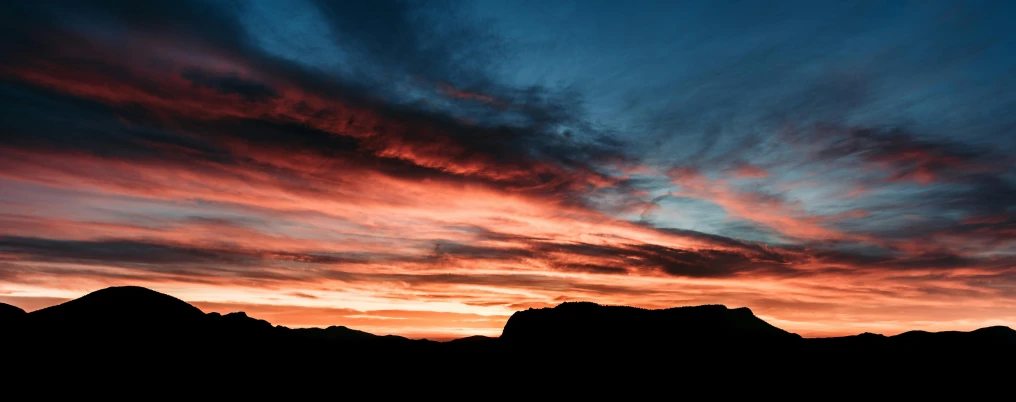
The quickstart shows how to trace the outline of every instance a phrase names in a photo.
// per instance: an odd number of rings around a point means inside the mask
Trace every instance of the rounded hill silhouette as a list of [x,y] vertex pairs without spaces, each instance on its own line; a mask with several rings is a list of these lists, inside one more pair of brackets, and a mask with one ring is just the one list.
[[570,302],[547,308],[518,311],[509,318],[500,338],[470,337],[446,343],[392,336],[380,336],[338,325],[322,328],[287,328],[237,312],[227,314],[207,313],[175,297],[140,287],[126,286],[102,289],[71,301],[27,314],[13,306],[0,305],[0,345],[6,345],[5,364],[36,365],[40,371],[85,362],[102,362],[97,367],[117,367],[118,373],[149,373],[152,369],[171,376],[179,374],[177,367],[201,368],[209,377],[228,373],[247,376],[259,373],[312,375],[323,373],[367,380],[376,376],[398,379],[439,372],[434,365],[462,368],[461,374],[526,373],[536,368],[565,373],[586,370],[613,375],[637,368],[652,370],[663,367],[669,379],[695,374],[737,371],[742,376],[773,372],[773,362],[801,369],[796,374],[821,373],[820,369],[865,366],[865,375],[911,370],[943,368],[942,362],[963,362],[962,368],[985,360],[1002,361],[1016,356],[1016,331],[1006,327],[991,327],[969,332],[949,331],[936,333],[913,331],[893,336],[866,333],[854,336],[826,338],[804,338],[776,327],[755,316],[750,309],[708,305],[653,310],[633,307],[600,305],[592,302]]
[[142,287],[132,286],[106,288],[90,293],[80,298],[33,312],[28,315],[34,325],[55,325],[76,324],[84,322],[90,325],[117,326],[160,325],[176,325],[194,322],[203,318],[204,314],[201,310],[177,298]]
[[0,303],[0,324],[7,325],[12,325],[15,323],[19,323],[27,317],[27,313],[23,310],[15,306],[3,303]]

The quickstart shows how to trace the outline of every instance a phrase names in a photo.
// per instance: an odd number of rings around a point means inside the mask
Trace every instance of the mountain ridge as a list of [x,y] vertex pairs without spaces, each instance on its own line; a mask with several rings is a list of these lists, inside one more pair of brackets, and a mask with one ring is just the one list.
[[755,346],[760,343],[781,344],[801,339],[800,335],[779,329],[756,317],[749,308],[741,307],[732,309],[722,305],[683,306],[664,309],[649,309],[626,306],[602,305],[591,302],[568,302],[551,308],[529,309],[514,313],[506,323],[500,338],[503,342],[520,345],[529,348],[547,348],[557,350],[579,350],[610,343],[632,345],[625,349],[654,349],[658,352],[664,349],[680,348],[688,344],[695,344],[725,342],[738,349]]
[[[252,386],[243,391],[258,394],[258,389],[274,384],[330,384],[341,379],[347,384],[369,384],[381,378],[402,381],[427,378],[431,387],[459,380],[491,387],[504,387],[506,379],[523,391],[539,384],[562,390],[575,388],[568,378],[581,375],[594,390],[614,382],[628,386],[656,377],[660,384],[682,384],[694,388],[718,381],[718,373],[743,381],[765,377],[777,381],[809,379],[812,384],[856,384],[861,380],[880,385],[903,370],[937,376],[965,372],[1016,357],[1016,331],[1007,327],[987,327],[974,331],[937,333],[913,331],[905,336],[887,336],[867,333],[837,338],[805,338],[774,326],[755,316],[748,307],[728,308],[722,305],[688,306],[657,310],[581,302],[515,312],[506,324],[501,337],[472,336],[443,342],[374,334],[336,325],[324,328],[289,328],[240,313],[206,313],[174,297],[146,289],[129,288],[98,291],[50,308],[27,313],[19,309],[0,309],[0,350],[8,367],[20,367],[19,375],[46,373],[47,378],[67,380],[86,378],[97,383],[128,378],[155,387],[205,387],[209,382],[193,382],[193,378],[230,378]],[[222,384],[224,390],[236,381]]]
[[18,323],[23,320],[27,318],[27,312],[19,307],[4,303],[0,303],[0,323],[10,322],[14,322]]
[[[33,323],[57,323],[61,321],[100,320],[113,322],[130,316],[132,322],[144,321],[171,322],[182,319],[214,318],[237,322],[260,322],[263,328],[280,328],[310,335],[319,333],[321,338],[364,339],[375,337],[385,337],[412,340],[398,335],[381,335],[333,324],[324,328],[290,328],[252,317],[241,311],[222,314],[215,312],[205,313],[198,308],[178,298],[140,286],[113,286],[94,291],[75,299],[30,312],[9,304],[0,303],[0,323],[10,319],[25,319]],[[1006,336],[1016,336],[1016,330],[1006,326],[997,325],[968,331],[935,331],[913,330],[894,335],[888,335],[866,332],[854,335],[806,338],[798,334],[783,330],[757,317],[749,307],[728,307],[722,304],[709,304],[652,309],[632,306],[604,304],[588,301],[567,301],[552,307],[530,308],[513,312],[505,326],[507,330],[510,324],[533,314],[561,313],[572,314],[568,319],[590,318],[587,313],[591,313],[601,319],[611,319],[610,311],[622,311],[626,313],[671,315],[671,319],[688,319],[682,313],[698,313],[717,314],[753,320],[752,324],[776,334],[803,339],[821,340],[866,337],[871,336],[885,338],[929,336],[947,336],[973,333]],[[497,339],[505,337],[503,331],[501,337],[468,336],[450,340],[445,342],[484,338]]]

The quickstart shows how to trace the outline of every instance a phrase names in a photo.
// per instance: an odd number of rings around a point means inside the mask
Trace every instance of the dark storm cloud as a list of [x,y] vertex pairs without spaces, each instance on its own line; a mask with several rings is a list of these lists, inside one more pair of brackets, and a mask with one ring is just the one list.
[[[578,204],[589,181],[609,183],[597,164],[628,159],[620,144],[582,124],[574,97],[559,98],[546,89],[532,88],[526,91],[488,87],[518,101],[515,111],[523,117],[521,124],[471,125],[441,111],[385,102],[369,95],[373,80],[347,80],[274,57],[255,47],[226,4],[147,2],[141,6],[114,1],[82,4],[71,2],[34,3],[14,2],[5,6],[31,23],[14,23],[7,28],[13,38],[47,40],[37,32],[53,28],[52,42],[15,57],[12,67],[40,62],[60,64],[81,77],[67,77],[41,69],[52,78],[79,85],[111,83],[143,91],[143,95],[115,94],[129,103],[112,107],[11,84],[3,87],[9,99],[13,136],[5,140],[50,149],[86,150],[108,158],[162,158],[186,163],[186,157],[232,164],[245,157],[224,149],[221,141],[244,141],[256,146],[319,154],[408,175],[458,176],[496,182],[496,186],[559,195]],[[342,41],[359,41],[361,50],[373,54],[370,63],[434,76],[428,79],[445,80],[449,77],[480,77],[490,59],[475,51],[487,47],[486,35],[446,19],[434,24],[445,8],[415,9],[412,4],[399,2],[356,4],[320,2],[319,6]],[[283,99],[277,83],[190,66],[184,58],[154,54],[122,54],[125,49],[144,49],[144,41],[160,41],[205,55],[238,60],[270,78],[340,105],[312,105],[300,100]],[[252,106],[274,111],[284,104],[287,116],[278,117],[259,114],[237,117],[245,108],[230,108],[228,99],[200,107],[201,95],[190,93],[178,83],[166,82],[166,75],[177,75],[195,89],[208,88],[222,95],[235,95]],[[62,36],[85,38],[81,52],[69,52],[60,46]],[[562,124],[585,130],[579,138],[557,132]],[[83,31],[67,30],[71,20],[93,22]],[[176,135],[180,125],[202,135]],[[227,114],[213,119],[196,114]],[[168,104],[153,102],[151,96],[167,100]],[[136,40],[117,42],[139,33]],[[366,139],[361,132],[377,133]],[[287,130],[282,134],[271,125]]]
[[485,247],[451,243],[440,244],[435,249],[435,255],[429,258],[453,256],[479,260],[500,260],[504,261],[534,259],[549,261],[552,268],[566,271],[589,272],[605,274],[622,274],[630,272],[656,271],[679,277],[725,277],[744,272],[767,273],[775,275],[791,275],[796,273],[791,264],[799,258],[757,245],[717,236],[689,232],[723,245],[737,248],[731,251],[715,250],[688,250],[649,244],[606,245],[585,243],[558,243],[529,239],[513,239],[519,241],[519,246],[510,248],[500,247]]
[[846,265],[863,269],[872,269],[879,270],[886,269],[897,270],[918,269],[945,270],[974,265],[974,260],[946,252],[928,253],[910,256],[906,255],[878,255],[846,252],[842,251],[818,251],[813,254],[816,259],[825,263]]
[[278,94],[273,88],[266,84],[244,79],[235,74],[228,74],[214,75],[207,72],[195,69],[189,69],[181,72],[181,77],[191,81],[195,86],[209,88],[213,89],[222,94],[234,94],[239,95],[247,100],[254,101],[278,96]]
[[[186,273],[202,276],[239,275],[245,277],[275,279],[300,277],[301,273],[281,274],[274,269],[285,264],[324,265],[336,267],[374,263],[434,263],[443,258],[453,257],[467,261],[518,261],[528,259],[548,261],[551,267],[558,270],[607,274],[624,274],[632,270],[658,271],[671,275],[685,277],[726,277],[739,272],[767,272],[778,275],[794,273],[787,265],[789,257],[770,251],[761,256],[735,251],[702,250],[694,251],[644,244],[613,246],[582,243],[565,244],[537,241],[525,242],[514,248],[473,246],[446,242],[437,246],[432,255],[418,258],[378,253],[367,254],[301,253],[267,250],[256,250],[223,246],[207,247],[120,239],[100,240],[63,240],[7,236],[0,239],[0,252],[32,261],[85,264],[164,273]],[[324,275],[354,281],[370,280],[373,275],[332,271],[305,271],[312,276]]]
[[991,151],[955,141],[944,139],[933,139],[921,138],[901,128],[885,130],[862,128],[846,128],[819,126],[816,130],[825,134],[829,138],[820,140],[823,147],[816,155],[818,163],[847,158],[855,158],[876,168],[888,170],[888,181],[915,181],[925,184],[929,184],[939,180],[952,181],[961,180],[973,176],[997,174],[1013,164],[1012,158],[995,154]]
[[295,253],[291,252],[221,247],[201,247],[186,245],[121,239],[99,240],[63,240],[27,237],[4,236],[0,240],[0,251],[35,261],[78,263],[117,266],[127,268],[149,269],[160,272],[162,266],[187,266],[197,269],[214,269],[211,267],[244,268],[244,273],[257,277],[259,265],[267,266],[274,263],[328,264],[361,264],[367,261],[361,256],[351,255],[347,256],[330,253]]
[[[1012,156],[986,145],[965,143],[955,139],[921,136],[902,128],[877,129],[818,124],[814,129],[790,134],[787,139],[807,144],[817,152],[801,158],[816,165],[860,172],[851,178],[859,190],[875,192],[903,188],[912,189],[875,197],[864,202],[864,208],[872,212],[872,216],[855,220],[852,224],[854,230],[888,239],[915,238],[929,238],[938,234],[1000,242],[1011,241],[1012,231],[1006,228],[1016,206],[1016,182],[1012,179],[1014,160]],[[894,218],[893,225],[885,224],[887,218]],[[910,218],[895,219],[909,214]]]
[[785,274],[794,272],[793,268],[787,266],[787,262],[782,257],[772,258],[756,258],[737,252],[714,250],[707,250],[691,251],[650,244],[642,244],[633,246],[638,252],[630,254],[639,258],[633,265],[657,268],[671,275],[693,277],[721,277],[728,276],[741,272],[747,272]]
[[939,272],[939,275],[952,275],[951,271],[965,269],[981,271],[983,275],[993,275],[1005,273],[1011,270],[1016,261],[1012,256],[985,256],[965,255],[945,249],[916,252],[885,251],[881,252],[863,252],[828,249],[813,249],[808,252],[809,257],[826,272],[837,272],[836,266],[850,268],[842,273],[859,272],[875,272],[890,275],[917,272]]
[[971,174],[963,178],[962,187],[956,191],[956,196],[950,197],[943,195],[942,200],[945,204],[969,212],[974,219],[981,218],[982,223],[986,223],[985,218],[999,220],[997,223],[1004,223],[1007,216],[1012,216],[1016,207],[1016,181],[1011,176],[986,174]]
[[[212,284],[241,278],[262,282],[314,280],[327,278],[353,283],[373,283],[379,281],[396,281],[418,286],[449,284],[487,285],[552,290],[578,289],[611,295],[636,294],[646,291],[624,287],[577,283],[540,275],[446,274],[403,274],[352,272],[341,269],[343,265],[373,262],[392,263],[402,261],[421,262],[399,256],[340,256],[323,253],[296,253],[220,248],[206,248],[128,240],[74,241],[8,236],[0,239],[0,252],[27,261],[72,263],[98,267],[118,267],[117,271],[93,269],[84,271],[56,266],[36,266],[33,270],[50,274],[111,279],[151,280],[153,275],[167,275],[187,282]],[[746,254],[713,250],[691,251],[647,244],[616,247],[587,244],[555,244],[534,242],[525,250],[489,249],[456,245],[444,245],[442,254],[473,260],[511,260],[521,258],[542,257],[555,270],[601,274],[624,274],[636,270],[657,271],[678,277],[723,278],[739,273],[754,272],[788,277],[834,272],[828,269],[814,269],[809,272],[795,270],[792,265],[799,250],[786,250],[769,258],[752,257]],[[836,251],[816,251],[809,254],[822,263],[855,267],[840,273],[853,272],[857,269],[891,273],[912,270],[943,270],[975,266],[1003,271],[1011,267],[1012,260],[980,261],[945,253],[914,256],[882,257]],[[0,273],[12,281],[18,281],[25,268],[20,265],[5,264]],[[296,262],[304,266],[329,265],[327,269],[301,270],[277,269]],[[575,257],[598,257],[615,263],[572,263]],[[992,284],[975,278],[970,280],[978,285]],[[563,258],[548,258],[548,252]]]
[[719,235],[711,234],[689,230],[669,228],[658,228],[661,232],[671,233],[689,237],[702,239],[718,245],[748,250],[752,252],[761,254],[774,261],[782,260],[784,257],[773,251],[769,248],[759,243],[748,242]]
[[4,136],[0,137],[0,145],[24,149],[59,152],[84,151],[97,156],[131,160],[155,159],[164,158],[166,149],[184,149],[207,160],[223,161],[228,155],[205,139],[174,133],[152,122],[155,117],[151,111],[137,107],[118,108],[42,89],[16,83],[5,83],[0,80],[0,96],[5,107],[0,108],[0,116],[7,124]]
[[22,0],[10,0],[0,5],[0,33],[9,39],[1,45],[12,52],[8,56],[51,50],[55,47],[70,44],[87,44],[88,40],[79,34],[92,29],[109,29],[122,43],[131,40],[129,36],[122,35],[134,30],[152,31],[173,36],[176,40],[206,43],[221,49],[245,48],[247,40],[239,23],[234,19],[224,3],[216,3],[197,0],[137,2],[120,0],[103,0],[84,2],[69,0],[57,0],[42,2]]
[[232,263],[245,260],[238,255],[232,255],[199,248],[181,247],[161,244],[124,240],[82,241],[16,237],[0,237],[0,250],[6,253],[29,256],[35,259],[47,261],[82,261],[112,263],[167,264]]

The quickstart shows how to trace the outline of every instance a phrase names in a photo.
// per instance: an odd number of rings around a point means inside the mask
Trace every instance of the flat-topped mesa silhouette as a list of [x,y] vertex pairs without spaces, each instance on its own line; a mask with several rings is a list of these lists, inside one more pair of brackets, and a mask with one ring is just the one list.
[[501,340],[509,344],[522,345],[545,345],[557,348],[600,346],[614,344],[623,345],[627,348],[652,348],[657,349],[684,348],[706,344],[725,344],[730,347],[764,344],[785,344],[801,340],[800,336],[775,327],[758,318],[747,308],[730,309],[722,305],[708,305],[654,310],[623,306],[608,306],[587,302],[568,302],[552,308],[531,309],[514,313],[504,327]]
[[[555,307],[518,311],[509,318],[500,338],[470,337],[448,342],[414,340],[392,335],[380,336],[341,326],[322,328],[286,328],[237,312],[227,314],[207,313],[174,297],[140,287],[114,287],[93,292],[78,299],[29,313],[12,306],[0,305],[0,336],[21,346],[16,352],[44,353],[61,360],[75,354],[86,359],[107,356],[151,356],[153,352],[165,359],[253,361],[265,358],[291,365],[331,358],[361,364],[422,364],[433,359],[458,358],[462,364],[493,364],[561,359],[559,352],[577,352],[594,357],[629,355],[635,358],[706,358],[699,361],[769,361],[758,357],[801,358],[809,364],[824,364],[827,359],[901,362],[925,356],[1013,356],[1016,351],[1016,331],[1007,327],[990,327],[968,332],[949,331],[936,333],[913,331],[893,336],[866,333],[847,337],[806,339],[776,327],[755,316],[748,308],[728,308],[719,304],[654,310],[622,306],[608,306],[587,302],[567,302]],[[578,360],[563,360],[577,365]]]
[[259,392],[266,385],[283,383],[280,378],[292,379],[292,384],[374,384],[379,379],[399,383],[423,377],[434,378],[442,389],[458,380],[471,385],[490,380],[489,387],[504,386],[505,380],[537,387],[523,387],[528,393],[545,386],[597,390],[632,373],[641,381],[654,375],[664,375],[663,381],[644,381],[674,389],[675,384],[688,389],[713,383],[718,377],[747,379],[770,376],[776,381],[809,379],[808,384],[856,385],[876,378],[897,381],[898,373],[958,374],[1016,357],[1016,331],[1006,327],[990,327],[974,331],[933,333],[914,331],[891,337],[867,333],[849,337],[806,339],[768,324],[747,309],[712,305],[655,310],[581,302],[515,312],[506,324],[499,339],[477,336],[446,342],[413,340],[397,336],[380,336],[341,326],[290,329],[239,313],[204,313],[182,300],[144,288],[120,287],[100,290],[66,303],[29,313],[0,305],[0,348],[5,364],[49,379],[72,380],[91,375],[98,385],[112,380],[123,385],[140,378],[163,390],[197,383],[207,387],[199,378],[234,378],[238,381],[208,382],[232,388],[240,382]]

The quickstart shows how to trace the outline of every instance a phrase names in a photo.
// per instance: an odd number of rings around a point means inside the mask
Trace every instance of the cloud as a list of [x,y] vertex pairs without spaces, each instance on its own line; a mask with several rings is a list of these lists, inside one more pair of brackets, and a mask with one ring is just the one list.
[[[869,124],[844,118],[846,111],[863,110],[875,97],[877,77],[819,73],[798,86],[785,84],[793,71],[738,73],[757,61],[745,60],[704,80],[690,80],[693,91],[655,90],[664,107],[623,130],[590,116],[583,91],[507,84],[497,72],[513,49],[492,28],[460,14],[455,4],[309,2],[289,4],[322,22],[273,18],[273,4],[182,2],[10,2],[0,6],[0,82],[0,119],[6,123],[0,141],[0,291],[59,298],[93,287],[130,283],[169,288],[221,310],[236,304],[293,324],[349,323],[398,333],[426,333],[432,329],[491,330],[514,309],[575,299],[666,308],[680,304],[768,302],[769,312],[799,326],[833,304],[857,305],[841,311],[852,317],[891,317],[891,309],[912,307],[918,312],[899,321],[926,319],[936,307],[967,306],[986,317],[1011,301],[1014,187],[1011,158],[998,150],[931,134],[903,124]],[[641,127],[682,141],[622,141]],[[307,30],[290,41],[277,41],[276,25]],[[322,52],[284,48],[305,39]],[[669,92],[690,96],[694,103],[672,101]],[[834,330],[850,328],[844,320]]]
[[405,76],[419,75],[436,82],[447,82],[457,86],[490,82],[486,75],[490,63],[495,62],[503,48],[496,34],[484,29],[484,25],[455,23],[466,19],[454,2],[436,2],[425,7],[417,7],[408,2],[396,0],[359,4],[327,1],[313,1],[314,5],[331,30],[330,39],[354,57],[368,59],[367,64],[361,67],[385,69],[383,72],[362,72],[371,75],[393,74]]
[[260,99],[277,97],[278,93],[272,88],[265,84],[253,81],[247,80],[234,73],[227,74],[216,76],[212,75],[207,72],[195,69],[181,71],[181,77],[190,81],[196,87],[200,87],[213,89],[219,93],[225,95],[238,95],[248,101],[255,101]]
[[441,86],[441,90],[449,96],[455,98],[475,101],[495,106],[501,108],[505,108],[504,104],[492,97],[484,94],[464,91],[455,88],[449,85],[445,84]]
[[732,172],[732,177],[737,178],[751,179],[756,178],[764,178],[769,176],[769,173],[764,170],[755,166],[748,164],[740,166]]
[[902,129],[882,130],[862,128],[822,127],[818,129],[827,132],[828,141],[822,141],[823,149],[815,156],[821,161],[855,158],[877,170],[881,170],[887,173],[885,180],[894,181],[911,181],[926,185],[939,180],[954,180],[965,175],[994,172],[1007,166],[1000,160],[989,160],[990,154],[982,150],[972,149],[961,143],[920,139]]
[[760,191],[744,191],[734,186],[725,179],[713,179],[694,168],[674,168],[667,173],[673,184],[678,185],[678,190],[670,194],[674,196],[702,199],[720,206],[728,213],[738,218],[765,225],[787,236],[800,239],[824,240],[829,239],[847,239],[852,237],[825,224],[823,216],[810,214],[798,203],[773,194]]
[[159,244],[125,241],[65,241],[50,239],[14,237],[5,237],[0,240],[0,250],[6,253],[29,256],[34,260],[53,261],[90,261],[150,264],[208,263],[237,261],[233,257],[207,250],[172,246]]

